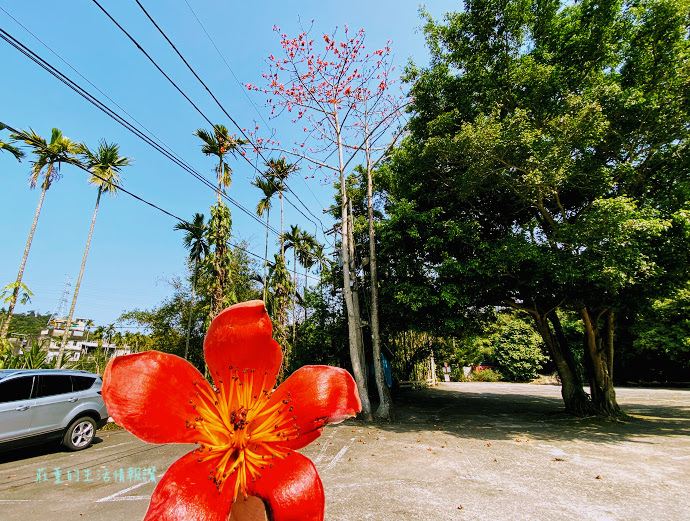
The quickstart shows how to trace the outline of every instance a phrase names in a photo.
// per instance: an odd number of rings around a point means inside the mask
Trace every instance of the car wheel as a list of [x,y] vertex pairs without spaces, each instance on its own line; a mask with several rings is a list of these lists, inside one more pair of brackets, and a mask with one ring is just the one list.
[[78,451],[87,448],[92,442],[94,438],[96,430],[96,425],[94,421],[91,417],[85,416],[78,419],[71,423],[66,432],[63,439],[63,445],[68,449],[72,451]]

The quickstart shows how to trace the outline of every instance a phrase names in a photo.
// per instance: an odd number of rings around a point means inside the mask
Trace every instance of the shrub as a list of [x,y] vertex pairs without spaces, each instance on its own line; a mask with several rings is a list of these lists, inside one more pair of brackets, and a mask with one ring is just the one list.
[[484,382],[497,382],[502,379],[502,375],[497,371],[490,369],[485,369],[470,373],[470,377],[471,381]]
[[494,345],[494,358],[505,378],[510,381],[525,382],[537,378],[542,365],[547,359],[542,346],[542,339],[528,324],[520,319],[507,320],[502,330],[495,340]]

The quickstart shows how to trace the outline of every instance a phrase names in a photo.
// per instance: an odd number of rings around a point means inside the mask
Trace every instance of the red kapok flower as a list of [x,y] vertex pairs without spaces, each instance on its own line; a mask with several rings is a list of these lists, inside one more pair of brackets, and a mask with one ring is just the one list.
[[197,443],[197,448],[173,464],[155,488],[145,520],[227,521],[234,500],[240,497],[256,496],[262,499],[274,521],[322,521],[324,516],[324,494],[321,482],[313,463],[306,457],[294,451],[307,445],[318,437],[326,423],[342,421],[362,410],[356,386],[349,372],[339,368],[324,366],[305,366],[294,373],[277,388],[273,389],[282,358],[280,347],[271,337],[272,326],[262,301],[250,301],[227,308],[213,320],[204,343],[204,356],[215,383],[213,388],[198,370],[185,360],[173,355],[152,351],[118,357],[109,362],[104,375],[103,394],[109,412],[116,422],[143,440],[152,443]]

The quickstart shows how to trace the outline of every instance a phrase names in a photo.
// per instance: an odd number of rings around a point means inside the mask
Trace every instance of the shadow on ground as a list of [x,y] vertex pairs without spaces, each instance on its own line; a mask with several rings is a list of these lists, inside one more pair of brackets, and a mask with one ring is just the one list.
[[[69,454],[71,452],[64,448],[59,441],[52,441],[36,445],[6,450],[0,452],[0,464],[12,462],[43,456],[48,454],[63,453]],[[100,437],[96,436],[93,440],[92,444],[88,449],[84,449],[88,451],[92,447],[104,442]]]
[[395,432],[410,432],[443,431],[462,438],[475,438],[483,440],[516,440],[534,437],[543,440],[589,441],[607,443],[622,441],[649,443],[648,438],[656,436],[690,436],[690,397],[680,391],[682,400],[673,400],[687,403],[687,405],[660,405],[641,397],[632,396],[621,402],[623,408],[631,417],[624,421],[613,421],[597,418],[578,418],[566,414],[560,395],[560,388],[499,383],[495,384],[442,384],[437,388],[401,391],[396,397],[395,422],[378,424],[379,429]]

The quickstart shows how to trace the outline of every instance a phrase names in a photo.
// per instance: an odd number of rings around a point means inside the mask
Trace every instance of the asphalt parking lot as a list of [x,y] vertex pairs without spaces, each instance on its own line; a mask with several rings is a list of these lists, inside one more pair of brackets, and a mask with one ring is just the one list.
[[[400,396],[396,423],[367,425],[354,421],[328,427],[321,438],[302,451],[316,463],[326,491],[326,520],[597,520],[690,520],[690,390],[623,388],[617,390],[619,402],[632,417],[630,422],[612,423],[594,419],[572,419],[563,413],[559,387],[501,383],[448,383],[429,390],[407,392]],[[49,518],[103,520],[142,520],[156,482],[173,462],[191,449],[186,445],[147,445],[124,431],[99,431],[96,444],[79,453],[55,452],[50,446],[0,454],[0,519],[29,521]]]

